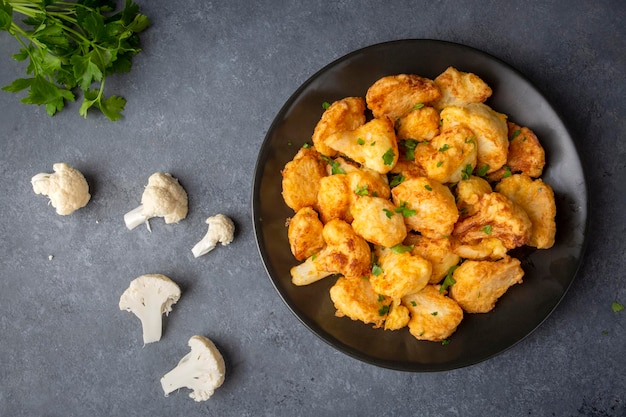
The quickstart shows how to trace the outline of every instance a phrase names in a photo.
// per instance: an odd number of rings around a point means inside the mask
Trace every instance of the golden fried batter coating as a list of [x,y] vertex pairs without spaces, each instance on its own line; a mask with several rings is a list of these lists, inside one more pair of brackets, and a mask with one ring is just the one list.
[[443,130],[440,134],[433,138],[429,144],[417,146],[415,150],[415,162],[424,169],[427,177],[435,180],[441,183],[449,183],[461,181],[464,172],[468,171],[469,164],[469,172],[473,171],[477,163],[477,149],[476,142],[472,139],[474,135],[472,130],[465,126],[461,125],[457,125]]
[[390,188],[386,177],[372,170],[363,167],[363,168],[352,170],[346,174],[349,187],[353,192],[354,196],[363,195],[383,198],[387,199],[390,198]]
[[412,139],[420,141],[430,140],[439,134],[440,120],[439,112],[431,106],[425,106],[411,111],[406,115],[396,120],[396,131],[398,140]]
[[409,233],[403,244],[412,247],[411,253],[422,257],[430,262],[432,266],[432,271],[429,283],[434,284],[438,283],[444,278],[451,267],[457,265],[461,258],[453,251],[453,246],[450,238],[444,238],[434,239],[414,233]]
[[403,217],[395,212],[396,207],[390,200],[378,197],[363,196],[356,198],[351,208],[353,219],[352,226],[357,233],[369,242],[382,246],[391,247],[400,244],[406,236],[407,232]]
[[555,220],[556,212],[556,207],[554,193],[551,187],[540,179],[533,179],[526,175],[521,174],[517,174],[503,179],[500,183],[496,185],[496,191],[504,195],[514,202],[522,207],[528,215],[532,224],[532,232],[527,244],[540,249],[547,249],[553,246],[555,241],[556,229],[556,224]]
[[432,267],[430,262],[418,255],[414,255],[409,252],[396,253],[391,249],[387,248],[377,247],[375,253],[377,253],[379,265],[382,271],[379,275],[371,274],[369,279],[373,289],[378,293],[395,299],[399,299],[406,295],[418,292],[428,284],[432,271]]
[[475,176],[471,176],[468,178],[460,181],[457,185],[456,190],[457,206],[462,216],[466,216],[475,214],[477,210],[477,204],[481,196],[484,194],[493,192],[491,186],[485,179]]
[[520,126],[511,122],[507,122],[509,142],[507,162],[505,166],[487,176],[492,181],[497,181],[512,173],[521,173],[536,178],[542,175],[543,169],[545,165],[545,152],[538,139],[534,133],[529,128]]
[[394,204],[403,210],[404,219],[408,228],[431,238],[440,238],[450,235],[459,216],[454,197],[449,188],[436,181],[424,177],[408,179],[392,189],[392,197]]
[[312,137],[313,144],[318,151],[322,154],[331,157],[335,156],[337,151],[327,146],[325,142],[326,138],[332,134],[343,131],[351,131],[364,124],[366,120],[365,115],[365,101],[360,97],[348,97],[334,102],[325,110],[315,128]]
[[287,163],[281,172],[282,178],[282,195],[284,200],[287,205],[296,212],[304,207],[314,207],[317,202],[317,196],[321,179],[326,176],[326,164],[321,160],[318,152],[313,148],[301,148],[292,160]]
[[326,145],[353,160],[361,164],[370,169],[382,174],[389,172],[398,159],[398,147],[393,122],[387,117],[373,119],[354,130],[338,132],[327,137],[325,141]]
[[471,103],[463,107],[451,106],[445,108],[441,111],[442,125],[442,129],[458,125],[465,125],[471,129],[474,133],[474,138],[477,144],[477,167],[482,168],[486,168],[486,173],[490,173],[499,169],[506,164],[507,160],[509,142],[507,136],[508,130],[506,120],[506,115],[496,112],[487,105],[480,103]]
[[484,238],[493,237],[500,239],[509,250],[527,244],[532,232],[532,223],[524,209],[500,193],[493,192],[482,195],[479,200],[476,213],[461,220],[454,227],[454,236],[464,243],[473,244],[477,241]]
[[365,277],[371,272],[371,250],[368,243],[354,231],[350,224],[338,219],[334,219],[325,224],[322,235],[326,245],[319,253],[308,258],[302,263],[291,268],[292,284],[297,285],[307,285],[333,274],[342,274],[346,276]]
[[435,78],[434,82],[441,92],[441,98],[433,103],[434,108],[441,109],[447,106],[457,106],[462,107],[470,103],[481,103],[486,101],[492,94],[492,89],[479,77],[476,74],[460,71],[453,67],[448,67],[445,71]]
[[342,277],[338,278],[336,282],[330,289],[330,297],[333,302],[336,309],[336,316],[341,317],[346,316],[353,320],[359,320],[366,324],[373,324],[373,328],[380,328],[383,324],[389,310],[389,306],[392,300],[375,293],[368,280],[361,277]]
[[366,94],[366,100],[367,106],[376,118],[387,116],[394,120],[407,114],[419,104],[427,104],[436,100],[441,96],[439,89],[432,80],[412,74],[401,74],[383,77],[370,86]]
[[406,296],[402,298],[402,304],[408,308],[411,316],[408,326],[411,335],[420,340],[441,341],[447,338],[455,332],[463,317],[463,311],[456,301],[441,293],[436,286],[428,285],[423,289],[417,293]]
[[288,232],[288,238],[292,253],[297,260],[301,261],[320,251],[325,245],[322,235],[324,225],[319,219],[317,212],[312,207],[304,207],[297,212],[289,221]]
[[340,219],[352,223],[352,219],[350,211],[351,197],[352,189],[351,191],[345,174],[336,174],[322,178],[319,183],[319,189],[317,194],[316,205],[321,219],[323,223],[327,223],[333,219]]
[[413,160],[408,160],[402,156],[400,156],[397,162],[389,173],[394,174],[402,175],[405,179],[412,178],[425,177],[426,175],[425,170]]
[[491,311],[500,297],[514,284],[521,283],[524,272],[520,265],[520,261],[516,258],[508,257],[498,261],[464,261],[453,273],[455,284],[450,287],[450,297],[456,301],[467,313],[483,313]]
[[410,319],[409,311],[407,307],[401,304],[401,299],[394,299],[390,307],[389,312],[386,318],[384,325],[384,330],[398,330],[407,326]]
[[502,241],[497,238],[484,238],[476,242],[463,244],[455,240],[454,249],[453,248],[455,254],[464,259],[479,260],[496,260],[504,258],[507,254],[508,250]]

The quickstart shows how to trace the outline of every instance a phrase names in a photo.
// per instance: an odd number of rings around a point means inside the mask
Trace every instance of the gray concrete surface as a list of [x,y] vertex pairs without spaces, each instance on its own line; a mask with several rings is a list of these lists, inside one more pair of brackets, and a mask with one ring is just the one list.
[[[0,91],[0,279],[0,415],[5,416],[378,416],[626,416],[626,311],[613,313],[611,302],[626,304],[624,280],[626,143],[625,137],[626,9],[622,1],[503,2],[499,1],[365,2],[349,1],[137,1],[154,23],[141,37],[143,49],[129,74],[111,78],[108,87],[128,99],[124,119],[114,124],[95,114],[83,121],[75,103],[51,119],[43,109],[19,104],[19,96]],[[561,304],[539,329],[509,351],[474,366],[442,373],[407,373],[378,368],[337,352],[303,327],[282,302],[266,276],[254,242],[250,209],[252,175],[258,151],[275,114],[301,83],[325,65],[351,51],[380,42],[407,38],[429,38],[458,42],[489,52],[515,67],[531,80],[558,110],[577,141],[588,178],[591,211],[588,247],[580,273]],[[188,351],[186,341],[194,333],[212,338],[224,354],[229,372],[225,383],[208,402],[194,403],[184,390],[164,398],[158,379]],[[183,296],[167,320],[162,342],[142,347],[139,320],[117,308],[120,294],[134,277],[151,271],[165,274],[181,284]],[[190,195],[189,218],[174,226],[154,220],[151,234],[144,228],[127,231],[121,217],[137,204],[150,172],[169,171],[180,179]],[[29,178],[63,160],[83,171],[92,187],[93,201],[70,217],[57,216],[44,197],[33,194]],[[219,212],[230,215],[238,226],[234,243],[196,260],[189,249],[206,233],[205,218]],[[24,65],[8,59],[18,48],[5,32],[0,33],[0,86],[24,74]]]

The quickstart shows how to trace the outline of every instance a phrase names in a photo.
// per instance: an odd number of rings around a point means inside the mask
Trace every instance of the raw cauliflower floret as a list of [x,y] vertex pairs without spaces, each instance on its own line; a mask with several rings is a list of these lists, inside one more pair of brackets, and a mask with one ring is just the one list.
[[31,182],[34,192],[48,197],[51,205],[56,209],[57,214],[62,215],[68,215],[80,208],[84,207],[90,200],[89,186],[82,173],[66,163],[55,163],[53,167],[54,174],[44,173],[40,173],[32,177]]

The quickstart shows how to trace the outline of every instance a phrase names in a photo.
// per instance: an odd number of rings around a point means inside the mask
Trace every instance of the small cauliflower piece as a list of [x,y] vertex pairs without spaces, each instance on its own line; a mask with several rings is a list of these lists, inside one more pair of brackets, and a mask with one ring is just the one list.
[[554,245],[556,232],[556,206],[554,192],[551,186],[539,179],[533,179],[524,174],[518,174],[505,178],[496,185],[495,189],[515,203],[521,206],[528,215],[532,224],[532,232],[527,245],[541,249],[546,249],[550,248]]
[[355,129],[364,124],[366,120],[365,113],[365,102],[363,98],[359,97],[348,97],[334,102],[325,110],[315,128],[312,137],[313,144],[320,153],[329,157],[334,157],[337,153],[337,151],[327,146],[325,142],[326,138],[332,134],[343,131],[350,131]]
[[371,284],[374,291],[378,293],[395,299],[399,299],[406,295],[418,292],[428,284],[432,271],[432,267],[429,261],[418,255],[414,255],[409,252],[396,252],[394,248],[376,247],[375,252],[378,258],[380,268],[382,272],[376,274],[372,273],[369,278]]
[[491,311],[495,306],[497,300],[514,284],[521,283],[524,273],[519,260],[511,257],[496,261],[478,261],[466,260],[454,271],[453,276],[455,283],[451,286],[449,291],[450,297],[456,301],[467,313],[485,313]]
[[304,207],[297,212],[289,221],[288,230],[288,236],[291,252],[298,261],[302,261],[323,249],[325,245],[322,235],[324,226],[319,217],[317,212],[310,207]]
[[142,195],[141,205],[134,209],[124,215],[124,222],[130,231],[145,222],[150,231],[149,219],[156,217],[163,217],[166,224],[177,223],[187,216],[188,208],[188,198],[186,192],[177,179],[170,174],[157,172],[151,175],[148,180],[148,183]]
[[296,212],[301,208],[309,206],[315,207],[316,201],[321,179],[326,177],[326,163],[322,160],[320,155],[315,148],[308,148],[302,147],[297,153],[292,160],[287,163],[281,172],[282,178],[282,194],[285,204]]
[[419,232],[427,237],[440,238],[450,235],[459,216],[454,197],[449,188],[436,181],[423,177],[407,179],[392,189],[392,196],[394,204],[402,211],[407,228]]
[[392,202],[384,198],[367,196],[360,196],[354,203],[352,207],[353,220],[352,225],[355,231],[367,241],[374,244],[383,246],[390,247],[400,244],[406,236],[407,232],[405,224],[402,215],[395,212],[396,208]]
[[480,77],[473,73],[463,72],[453,67],[448,67],[445,71],[435,78],[434,82],[441,92],[441,97],[431,105],[438,109],[441,109],[447,106],[463,106],[472,103],[481,103],[486,101],[492,94],[492,90]]
[[204,336],[194,335],[189,340],[187,345],[191,348],[190,352],[181,359],[177,366],[162,377],[160,381],[163,390],[166,396],[176,390],[184,387],[193,390],[188,396],[198,402],[208,400],[214,393],[214,391],[224,383],[226,370],[224,360],[221,354],[213,342]]
[[119,306],[120,310],[125,310],[133,313],[140,319],[142,326],[144,344],[155,342],[161,340],[162,330],[162,313],[168,315],[172,309],[172,305],[176,303],[180,299],[181,291],[177,284],[169,278],[161,274],[146,274],[140,276],[132,281],[129,286],[120,297]]
[[488,238],[490,237],[481,239],[475,243],[468,243],[464,244],[455,241],[454,249],[454,253],[463,259],[480,260],[493,260],[493,261],[504,258],[507,254],[508,250],[502,241],[497,238]]
[[324,177],[319,182],[319,189],[317,194],[315,207],[317,207],[321,221],[327,224],[330,220],[339,219],[349,222],[353,221],[352,220],[350,208],[352,200],[352,190],[350,190],[346,174],[336,174]]
[[418,340],[441,341],[447,338],[454,333],[461,322],[463,318],[463,310],[456,301],[441,293],[437,287],[433,285],[428,285],[420,291],[416,293],[408,295],[402,298],[402,304],[408,308],[411,316],[408,325],[410,333]]
[[372,112],[375,118],[387,116],[394,120],[407,114],[418,105],[425,105],[440,98],[441,94],[438,88],[432,80],[413,74],[400,74],[382,77],[369,87],[366,93],[366,102],[368,107]]
[[341,274],[348,276],[364,277],[370,273],[371,251],[369,245],[361,236],[356,233],[350,224],[338,219],[333,219],[324,226],[322,235],[326,245],[318,254],[314,254],[302,263],[291,268],[292,283],[298,286],[307,285],[334,274]]
[[207,218],[205,222],[209,225],[208,231],[202,240],[197,243],[192,249],[192,253],[196,258],[205,254],[211,251],[220,243],[225,246],[230,244],[234,238],[235,226],[232,220],[223,214],[219,214]]
[[442,130],[446,130],[450,127],[458,125],[465,125],[471,129],[474,133],[474,138],[477,144],[477,168],[489,173],[496,171],[505,165],[507,161],[509,143],[508,138],[508,131],[506,115],[495,111],[485,104],[481,103],[471,103],[463,107],[453,106],[446,107],[441,111],[442,125]]
[[373,119],[354,130],[338,132],[329,136],[325,141],[326,145],[360,164],[381,174],[385,174],[389,172],[398,160],[398,146],[393,121],[387,117]]
[[51,205],[56,209],[57,214],[62,215],[68,215],[80,208],[84,207],[90,200],[89,186],[85,178],[81,172],[66,163],[54,163],[53,168],[54,174],[44,173],[40,173],[32,177],[31,182],[34,192],[48,197]]
[[418,255],[430,262],[432,266],[432,272],[428,283],[435,284],[441,281],[446,275],[451,267],[455,266],[459,263],[460,257],[453,252],[453,246],[450,238],[441,238],[435,239],[414,233],[410,233],[405,240],[403,244],[412,248],[410,252],[414,255]]
[[389,312],[384,323],[384,330],[398,330],[407,326],[410,319],[409,311],[407,307],[401,304],[401,299],[394,299],[390,305]]
[[477,210],[477,205],[479,200],[482,195],[493,192],[491,186],[485,179],[475,176],[470,176],[466,179],[462,179],[457,185],[456,190],[457,207],[463,217],[475,214]]
[[536,178],[541,176],[545,165],[545,152],[537,137],[532,130],[527,127],[523,127],[511,122],[507,122],[508,128],[509,141],[507,162],[505,166],[487,176],[490,181],[498,181],[513,173],[518,173],[525,174],[531,177]]
[[348,277],[340,276],[330,290],[330,297],[337,311],[335,315],[338,317],[342,317],[346,316],[353,320],[359,320],[366,324],[373,324],[373,328],[380,328],[383,324],[387,316],[392,300],[376,293],[368,280],[361,277]]
[[411,139],[420,141],[431,140],[439,134],[440,122],[440,116],[438,111],[432,107],[428,106],[424,106],[411,111],[406,115],[396,120],[396,128],[398,140],[406,140]]

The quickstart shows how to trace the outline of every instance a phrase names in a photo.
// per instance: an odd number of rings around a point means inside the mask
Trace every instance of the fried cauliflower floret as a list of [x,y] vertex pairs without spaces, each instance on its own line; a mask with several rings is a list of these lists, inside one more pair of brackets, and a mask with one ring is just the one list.
[[452,243],[450,238],[438,238],[434,239],[415,233],[410,233],[404,241],[404,245],[412,247],[411,253],[422,257],[430,262],[432,267],[432,272],[428,283],[433,284],[440,282],[446,275],[449,269],[459,263],[460,259],[459,255],[454,252]]
[[348,277],[340,276],[330,290],[330,297],[337,311],[335,314],[338,318],[346,316],[353,320],[359,320],[366,324],[373,324],[374,329],[382,327],[388,312],[391,301],[389,298],[376,294],[368,280],[361,277]]
[[369,275],[371,268],[371,251],[368,243],[356,233],[350,224],[335,218],[323,226],[322,236],[326,245],[319,253],[308,258],[302,263],[291,268],[292,283],[299,286],[309,284],[334,274],[341,274],[345,276],[363,277]]
[[508,139],[508,130],[505,115],[497,112],[486,105],[481,103],[471,103],[463,107],[451,106],[445,108],[441,111],[442,125],[442,130],[458,125],[464,125],[470,128],[474,133],[474,138],[477,144],[477,167],[485,170],[486,173],[491,173],[499,169],[505,165],[507,161],[508,149],[509,144]]
[[353,170],[347,173],[346,177],[350,190],[352,190],[354,196],[364,195],[383,198],[387,199],[390,198],[390,188],[385,176],[366,168],[362,168]]
[[407,179],[392,189],[392,197],[394,204],[403,210],[404,219],[408,229],[419,232],[427,237],[438,238],[450,235],[459,216],[454,197],[448,187],[443,185],[438,182],[424,177]]
[[418,340],[441,341],[447,338],[454,333],[461,322],[463,318],[463,311],[456,301],[441,293],[436,286],[428,285],[417,293],[408,295],[402,298],[402,304],[409,309],[410,317],[408,325],[410,333]]
[[321,179],[326,176],[326,164],[322,161],[318,152],[313,148],[301,148],[292,160],[287,163],[281,172],[282,178],[282,195],[284,200],[287,205],[296,212],[304,207],[312,207],[316,205],[318,192]]
[[458,243],[454,245],[454,253],[463,259],[480,260],[496,260],[504,258],[507,254],[508,250],[502,241],[497,238],[483,238],[477,242],[464,244]]
[[376,118],[387,116],[394,120],[407,114],[418,104],[427,104],[440,98],[441,94],[438,88],[432,80],[412,74],[400,74],[383,77],[370,86],[366,94],[366,100],[367,106]]
[[431,140],[439,134],[440,120],[439,112],[432,107],[428,106],[414,109],[404,116],[396,120],[396,131],[398,140],[414,139],[420,141]]
[[477,205],[477,212],[459,221],[454,227],[453,235],[463,243],[468,243],[472,244],[481,239],[491,237],[499,238],[507,249],[511,249],[527,244],[530,238],[532,230],[532,223],[523,208],[500,193],[492,192],[481,196]]
[[328,136],[325,142],[327,146],[368,168],[382,174],[389,172],[398,159],[398,147],[393,122],[387,117],[373,119],[356,129],[349,131],[342,131]]
[[547,249],[553,246],[555,241],[556,229],[556,224],[555,220],[556,212],[556,207],[554,193],[551,187],[540,179],[533,179],[526,175],[521,174],[517,174],[504,179],[496,185],[496,191],[504,195],[512,201],[521,206],[528,215],[532,224],[532,231],[527,244],[540,249]]
[[410,319],[409,311],[407,307],[401,304],[401,299],[394,299],[391,304],[384,325],[384,330],[398,330],[407,326]]
[[462,216],[466,216],[475,214],[477,210],[477,205],[481,196],[492,192],[491,185],[485,179],[475,176],[470,176],[469,178],[461,180],[457,185],[456,192],[457,206]]
[[325,177],[320,180],[316,203],[319,212],[320,218],[323,223],[327,223],[333,219],[340,219],[348,222],[352,222],[350,210],[352,189],[351,191],[345,174],[336,174]]
[[476,167],[477,161],[477,147],[475,141],[472,139],[474,135],[472,130],[465,126],[461,125],[457,125],[443,130],[440,134],[433,138],[431,142],[425,145],[416,147],[415,154],[415,162],[422,167],[427,177],[435,180],[441,183],[451,183],[461,181],[464,172],[471,171]]
[[445,71],[435,78],[434,82],[441,92],[441,98],[431,104],[437,109],[441,109],[447,106],[457,106],[462,107],[470,103],[481,103],[486,101],[492,94],[492,90],[480,77],[473,73],[464,72],[460,71],[453,67],[448,67]]
[[522,127],[511,122],[507,122],[509,139],[507,164],[487,177],[492,181],[497,181],[512,173],[521,173],[536,178],[541,176],[545,165],[545,151],[533,131],[526,127]]
[[382,272],[376,275],[372,273],[369,279],[373,289],[378,293],[395,299],[399,299],[406,295],[418,292],[428,284],[432,271],[432,267],[430,262],[418,255],[414,255],[409,252],[395,253],[392,249],[380,247],[376,247],[376,252],[380,268]]
[[478,261],[466,260],[453,273],[455,284],[450,287],[449,294],[467,313],[485,313],[491,311],[500,297],[514,284],[521,283],[524,273],[519,260],[511,257],[496,261]]
[[319,252],[325,245],[322,235],[324,225],[319,219],[317,212],[310,207],[305,207],[301,209],[290,219],[288,229],[288,239],[292,253],[297,260],[301,261]]
[[390,200],[378,197],[363,196],[357,198],[352,207],[352,213],[353,219],[352,226],[356,232],[367,241],[378,245],[390,247],[400,244],[406,236],[407,232],[403,217],[395,212],[396,207]]
[[348,97],[334,102],[325,110],[315,128],[312,137],[313,146],[322,154],[331,157],[336,155],[337,151],[327,146],[325,142],[326,138],[332,134],[343,131],[351,131],[364,124],[366,120],[365,115],[365,101],[360,97]]
[[390,172],[390,174],[395,174],[400,176],[405,179],[411,178],[426,177],[426,173],[424,169],[413,160],[408,160],[401,154],[397,162],[394,166]]

